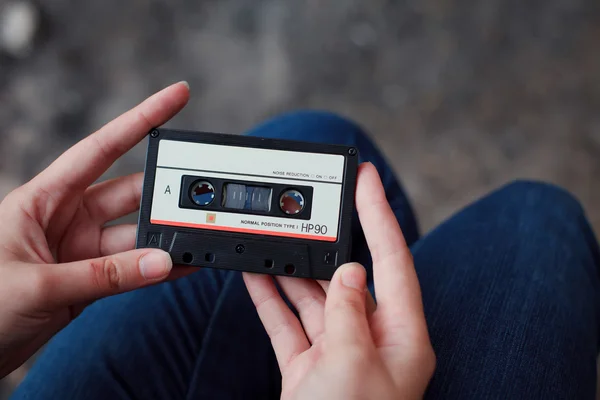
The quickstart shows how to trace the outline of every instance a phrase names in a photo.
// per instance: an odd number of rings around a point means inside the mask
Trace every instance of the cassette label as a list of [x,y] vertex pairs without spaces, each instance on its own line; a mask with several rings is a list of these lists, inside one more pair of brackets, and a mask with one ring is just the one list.
[[329,154],[322,154],[233,146],[227,146],[203,143],[196,143],[168,140],[162,139],[159,143],[157,166],[168,166],[183,169],[210,171],[239,174],[258,177],[277,177],[281,178],[333,183],[342,183],[345,161],[343,155]]
[[[303,153],[239,147],[161,140],[159,144],[151,217],[151,223],[156,224],[243,233],[250,233],[333,242],[337,241],[342,191],[341,180],[343,176],[345,159],[340,155]],[[266,184],[273,184],[285,189],[274,192],[268,188],[264,191],[265,203],[278,202],[280,207],[306,207],[302,191],[295,188],[312,188],[310,219],[291,218],[287,215],[272,213],[263,214],[259,213],[239,213],[234,210],[208,207],[201,209],[197,207],[181,208],[180,203],[181,198],[191,194],[193,183],[183,186],[193,178],[199,183],[204,182],[211,201],[219,197],[227,199],[243,198],[244,204],[262,194],[243,190],[237,192],[231,188],[247,187],[262,188]],[[252,185],[237,184],[241,181],[254,183]],[[224,185],[219,185],[214,182],[232,182]],[[218,196],[227,192],[229,196]],[[181,179],[186,176],[191,179]],[[284,196],[287,191],[290,195]]]

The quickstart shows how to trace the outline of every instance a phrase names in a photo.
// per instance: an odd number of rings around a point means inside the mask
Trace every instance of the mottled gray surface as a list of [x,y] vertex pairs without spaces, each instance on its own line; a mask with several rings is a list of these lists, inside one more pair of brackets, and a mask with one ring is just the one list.
[[[81,1],[55,0],[43,3],[44,29],[33,56],[22,60],[0,59],[0,197],[39,171],[70,145],[161,87],[183,78],[190,82],[193,94],[188,108],[168,125],[174,127],[237,133],[278,112],[299,108],[319,108],[333,110],[356,120],[371,132],[400,176],[415,205],[423,230],[428,230],[462,206],[495,187],[517,177],[543,179],[565,186],[581,199],[597,231],[600,227],[600,5],[596,0],[512,0],[304,1],[236,0],[171,2],[167,0],[95,0]],[[142,145],[117,164],[108,175],[124,174],[142,169],[144,153]]]

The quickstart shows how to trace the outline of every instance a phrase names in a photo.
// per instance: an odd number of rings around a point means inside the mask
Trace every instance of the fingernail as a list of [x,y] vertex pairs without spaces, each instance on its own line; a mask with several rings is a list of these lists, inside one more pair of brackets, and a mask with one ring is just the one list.
[[172,269],[172,261],[169,255],[164,252],[152,252],[146,254],[140,259],[139,264],[140,274],[147,280],[157,280],[166,277]]
[[366,286],[365,281],[365,272],[363,267],[357,264],[348,264],[342,272],[341,279],[343,285],[347,287],[359,290],[364,290]]
[[188,82],[186,81],[181,81],[180,83],[184,85],[188,88],[189,91],[190,87],[190,86]]

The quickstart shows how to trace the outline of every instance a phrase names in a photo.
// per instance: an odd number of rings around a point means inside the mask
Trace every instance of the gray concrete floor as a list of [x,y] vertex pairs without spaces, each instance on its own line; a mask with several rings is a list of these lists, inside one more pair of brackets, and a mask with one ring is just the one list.
[[[0,58],[0,197],[35,174],[69,146],[148,95],[171,82],[186,78],[193,88],[190,104],[169,126],[188,129],[239,133],[268,117],[287,110],[309,107],[334,111],[353,119],[369,130],[398,173],[418,213],[422,229],[426,231],[484,193],[515,178],[541,179],[562,185],[580,197],[596,230],[600,230],[600,5],[596,0],[501,1],[497,0],[316,1],[234,0],[190,2],[93,0],[82,2],[56,0],[43,3],[43,29],[33,53],[24,59]],[[144,150],[141,145],[116,164],[106,177],[138,171],[143,167]]]

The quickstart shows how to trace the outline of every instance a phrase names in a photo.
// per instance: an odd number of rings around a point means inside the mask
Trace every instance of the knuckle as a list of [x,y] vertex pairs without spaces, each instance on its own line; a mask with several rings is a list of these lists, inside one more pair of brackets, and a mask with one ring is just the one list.
[[417,344],[413,347],[412,357],[412,363],[419,366],[420,370],[429,377],[433,376],[437,363],[437,358],[435,353],[429,341]]
[[277,301],[277,296],[280,296],[275,292],[270,292],[255,299],[254,298],[254,303],[255,307],[259,312],[261,311],[265,308],[269,307],[272,303]]
[[377,247],[372,253],[373,264],[382,264],[389,263],[395,265],[414,265],[414,258],[412,253],[409,249],[404,246],[395,246],[390,249]]
[[323,299],[313,295],[305,295],[298,299],[294,302],[294,306],[301,312],[305,312],[315,308],[318,309],[324,305],[324,301]]
[[266,324],[265,329],[266,330],[268,335],[271,339],[275,338],[280,337],[286,333],[291,330],[291,325],[289,321],[284,320],[279,322],[275,324],[270,325]]
[[18,208],[25,217],[37,223],[45,225],[51,216],[52,212],[58,204],[52,196],[49,191],[42,187],[33,187],[32,180],[24,185],[14,190],[8,199],[8,204]]
[[145,125],[146,125],[147,130],[154,128],[154,125],[150,118],[143,110],[139,110],[136,115],[137,115],[137,119]]
[[31,274],[29,274],[27,282],[28,291],[33,298],[30,300],[35,300],[40,298],[45,299],[52,287],[52,283],[50,279],[50,275],[46,273],[44,268],[33,268]]
[[109,145],[98,138],[98,135],[91,135],[90,137],[100,155],[105,159],[110,159],[112,155],[114,152],[112,148]]
[[20,196],[20,192],[21,193],[23,189],[21,187],[14,189],[7,194],[6,194],[1,203],[4,204],[15,204],[21,200],[22,200],[22,196]]
[[14,212],[16,210],[27,210],[32,209],[34,204],[31,193],[27,192],[27,189],[23,186],[22,186],[15,189],[10,192],[1,200],[0,204],[2,207],[2,211],[6,213],[7,215]]
[[437,365],[437,358],[435,353],[432,347],[428,345],[428,348],[423,352],[422,356],[422,363],[429,377],[433,376]]
[[97,286],[102,289],[108,289],[112,291],[118,291],[122,284],[122,278],[118,264],[114,259],[109,257],[102,259],[90,261],[90,267],[93,279]]

